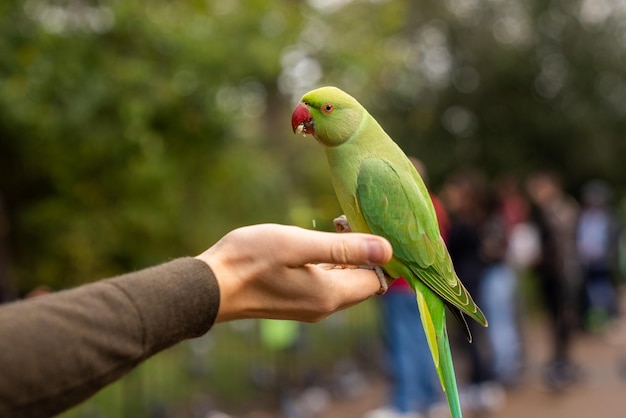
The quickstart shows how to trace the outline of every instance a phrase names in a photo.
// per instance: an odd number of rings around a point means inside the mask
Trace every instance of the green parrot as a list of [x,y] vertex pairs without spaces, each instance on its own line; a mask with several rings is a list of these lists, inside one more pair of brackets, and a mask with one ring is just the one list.
[[[393,258],[381,268],[392,278],[404,277],[415,292],[422,323],[435,366],[453,418],[462,416],[446,325],[446,305],[461,323],[470,343],[472,338],[463,315],[465,314],[487,327],[487,320],[457,276],[439,229],[435,211],[426,186],[411,161],[360,103],[350,95],[335,87],[324,87],[305,93],[292,115],[293,133],[310,134],[324,147],[334,188],[351,230],[379,235],[389,240],[393,248]],[[381,276],[381,290],[386,290],[386,283]]]

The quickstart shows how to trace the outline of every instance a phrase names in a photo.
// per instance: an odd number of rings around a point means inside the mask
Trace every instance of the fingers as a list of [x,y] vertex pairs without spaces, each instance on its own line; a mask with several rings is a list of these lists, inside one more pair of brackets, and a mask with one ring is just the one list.
[[314,231],[293,227],[293,231],[296,235],[293,240],[292,252],[284,255],[291,257],[291,263],[298,265],[309,263],[326,263],[335,264],[368,265],[372,266],[384,264],[390,260],[392,255],[392,247],[386,239],[372,235],[356,233],[350,233],[342,234]]
[[327,279],[332,282],[333,287],[336,292],[344,302],[345,307],[362,301],[376,294],[380,289],[380,282],[377,275],[374,270],[364,269],[356,268],[358,269],[335,269],[326,271],[328,274]]

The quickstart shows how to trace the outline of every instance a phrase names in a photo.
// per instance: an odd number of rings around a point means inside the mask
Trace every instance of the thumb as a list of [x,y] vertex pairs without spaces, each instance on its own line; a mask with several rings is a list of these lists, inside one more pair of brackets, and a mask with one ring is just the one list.
[[381,265],[387,263],[391,258],[393,253],[391,244],[385,239],[379,236],[359,233],[334,233],[307,230],[307,239],[300,238],[297,242],[304,244],[300,248],[299,260],[302,264],[313,263],[347,264],[354,265]]

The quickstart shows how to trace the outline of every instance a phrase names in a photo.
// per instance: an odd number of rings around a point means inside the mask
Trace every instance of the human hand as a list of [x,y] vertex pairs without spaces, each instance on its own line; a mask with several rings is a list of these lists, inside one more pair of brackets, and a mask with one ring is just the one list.
[[385,239],[377,236],[355,233],[342,234],[307,230],[297,227],[272,224],[265,224],[239,228],[229,233],[214,245],[196,258],[206,262],[214,272],[220,289],[220,304],[216,322],[247,318],[289,319],[308,322],[316,322],[335,312],[360,302],[375,294],[380,288],[380,283],[374,271],[365,269],[332,269],[327,265],[362,265],[377,266],[388,262],[392,255],[392,247]]

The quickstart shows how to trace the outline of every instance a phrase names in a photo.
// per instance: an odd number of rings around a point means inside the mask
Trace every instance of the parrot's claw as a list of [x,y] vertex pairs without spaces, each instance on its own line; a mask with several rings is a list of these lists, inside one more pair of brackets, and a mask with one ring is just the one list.
[[[377,266],[372,267],[370,266],[359,266],[358,268],[374,270],[377,275],[381,285],[379,291],[375,294],[382,295],[387,292],[389,286],[387,281],[387,277],[385,273],[381,267]],[[333,222],[336,232],[340,233],[351,232],[351,228],[344,213],[342,215],[334,219]]]
[[333,224],[335,228],[336,232],[340,233],[347,232],[351,232],[351,229],[346,216],[342,214],[342,215],[338,217],[333,220]]
[[389,287],[389,283],[393,282],[394,279],[387,275],[381,267],[377,266],[358,266],[352,265],[330,264],[319,264],[318,266],[326,270],[343,269],[360,269],[373,270],[376,274],[379,280],[380,284],[380,289],[375,293],[378,295],[382,295],[386,293]]
[[389,287],[387,283],[387,280],[386,275],[382,268],[378,266],[375,266],[374,269],[378,277],[380,284],[380,288],[378,292],[375,294],[380,295],[384,295],[387,291]]
[[378,266],[360,266],[357,268],[373,270],[376,274],[379,280],[380,284],[380,289],[375,293],[378,295],[384,295],[387,291],[389,287],[388,281],[388,277],[382,268]]

